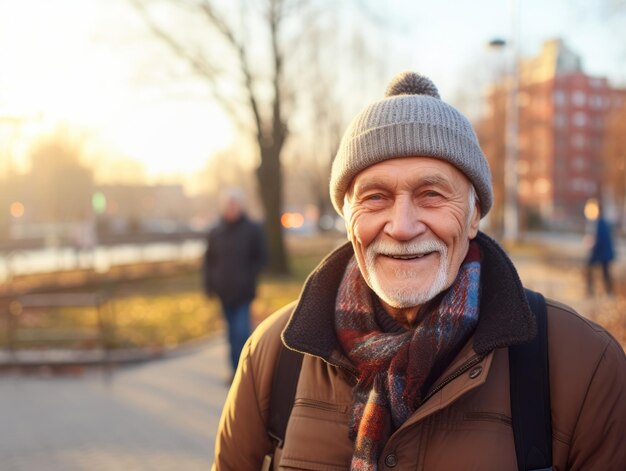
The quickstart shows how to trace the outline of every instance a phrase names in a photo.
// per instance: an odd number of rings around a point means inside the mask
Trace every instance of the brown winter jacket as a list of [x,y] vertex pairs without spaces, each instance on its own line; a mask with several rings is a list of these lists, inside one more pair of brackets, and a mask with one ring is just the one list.
[[[260,469],[264,455],[272,451],[273,445],[266,432],[271,384],[281,337],[287,346],[305,353],[293,409],[287,429],[284,448],[276,452],[275,469],[344,470],[349,468],[353,446],[347,434],[352,400],[351,389],[355,382],[353,367],[339,349],[333,323],[335,295],[346,264],[353,253],[350,245],[344,245],[328,257],[309,277],[298,302],[287,306],[269,318],[255,331],[244,350],[238,371],[222,414],[216,443],[214,471],[251,471]],[[508,346],[529,341],[536,333],[536,327],[514,267],[496,243],[483,234],[478,234],[482,255],[480,320],[474,335],[433,386],[423,404],[388,440],[379,460],[378,469],[443,471],[460,470],[500,471],[517,469],[509,397]],[[553,470],[617,471],[626,469],[626,359],[621,346],[603,329],[561,304],[548,300],[548,328],[552,421]]]

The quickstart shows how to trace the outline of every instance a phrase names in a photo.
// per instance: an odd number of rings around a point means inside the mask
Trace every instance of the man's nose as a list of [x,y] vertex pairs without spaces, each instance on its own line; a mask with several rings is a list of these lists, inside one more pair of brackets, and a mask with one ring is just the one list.
[[389,215],[389,218],[384,227],[384,232],[389,236],[397,240],[405,241],[410,240],[422,234],[426,231],[426,226],[422,221],[420,217],[420,208],[409,198],[397,198]]

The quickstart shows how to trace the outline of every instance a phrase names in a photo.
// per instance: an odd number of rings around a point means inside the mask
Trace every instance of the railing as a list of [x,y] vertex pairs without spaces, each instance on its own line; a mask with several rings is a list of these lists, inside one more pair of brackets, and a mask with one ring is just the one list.
[[[5,296],[0,299],[0,313],[4,321],[5,347],[2,353],[5,357],[3,363],[17,366],[67,364],[98,364],[110,368],[112,361],[111,353],[115,336],[115,319],[114,312],[106,294],[99,292],[47,293]],[[54,317],[62,316],[76,320],[65,325]],[[85,319],[90,314],[93,319]],[[74,319],[79,315],[83,319]]]

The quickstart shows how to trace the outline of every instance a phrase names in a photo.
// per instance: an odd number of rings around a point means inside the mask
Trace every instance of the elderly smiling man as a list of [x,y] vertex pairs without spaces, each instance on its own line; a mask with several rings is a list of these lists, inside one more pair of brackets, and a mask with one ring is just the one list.
[[[392,81],[383,99],[368,106],[351,122],[332,166],[330,190],[334,207],[344,217],[350,242],[330,254],[309,277],[298,301],[271,316],[256,330],[244,348],[238,370],[224,409],[217,438],[214,470],[298,469],[313,470],[501,470],[532,469],[537,452],[531,450],[524,461],[519,459],[519,441],[513,397],[518,371],[511,359],[520,357],[514,351],[544,334],[548,344],[549,384],[525,385],[523,391],[545,390],[552,411],[547,413],[547,462],[540,469],[571,470],[620,470],[626,462],[623,434],[626,429],[626,361],[621,346],[604,330],[560,304],[547,299],[547,328],[539,329],[541,316],[536,317],[525,292],[510,260],[495,242],[478,230],[479,220],[490,211],[493,199],[490,172],[471,125],[463,115],[441,100],[434,84],[423,76],[405,72]],[[269,404],[291,386],[273,380],[280,356],[289,351],[301,352],[301,368],[291,370],[295,396],[283,438],[267,432],[277,413]],[[522,355],[521,367],[542,368]]]

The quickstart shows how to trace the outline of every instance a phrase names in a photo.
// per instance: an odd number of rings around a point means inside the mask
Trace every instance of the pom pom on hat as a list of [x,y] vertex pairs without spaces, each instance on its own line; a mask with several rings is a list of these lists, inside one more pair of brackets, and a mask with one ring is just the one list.
[[407,71],[399,74],[394,77],[389,84],[385,92],[385,97],[404,95],[427,95],[439,99],[441,99],[437,88],[431,80],[414,72]]

